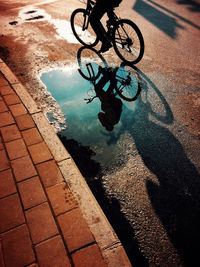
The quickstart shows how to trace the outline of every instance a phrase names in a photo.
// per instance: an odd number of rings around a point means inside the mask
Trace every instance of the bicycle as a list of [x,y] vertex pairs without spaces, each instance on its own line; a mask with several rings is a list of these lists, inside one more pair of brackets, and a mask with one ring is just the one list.
[[[113,8],[112,15],[106,22],[107,34],[107,38],[111,43],[116,53],[121,60],[125,62],[135,64],[139,62],[142,58],[144,53],[144,40],[141,32],[138,27],[135,23],[128,19],[122,19],[118,17],[115,13]],[[99,41],[94,32],[89,22],[89,17],[91,13],[93,6],[95,2],[91,0],[82,0],[86,5],[86,9],[80,8],[73,11],[70,20],[71,26],[73,33],[79,42],[85,46],[92,47],[96,45]]]
[[[81,47],[78,51],[77,55],[79,67],[78,71],[84,79],[91,81],[95,89],[96,83],[100,80],[103,75],[108,75],[110,82],[113,82],[115,85],[114,89],[112,93],[115,96],[119,96],[123,99],[127,101],[135,101],[138,97],[141,91],[140,83],[139,85],[138,80],[139,78],[137,72],[135,72],[134,68],[124,63],[121,63],[120,67],[110,67],[100,53],[97,52],[94,48],[85,46],[87,47]],[[90,54],[92,60],[90,61],[82,59],[82,54]],[[98,94],[93,97],[86,99],[88,103],[92,102],[94,98],[98,97]]]

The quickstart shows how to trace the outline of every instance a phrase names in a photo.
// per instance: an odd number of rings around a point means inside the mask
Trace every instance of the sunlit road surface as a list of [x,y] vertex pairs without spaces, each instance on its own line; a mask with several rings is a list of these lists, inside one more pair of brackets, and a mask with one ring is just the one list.
[[[152,266],[200,266],[198,251],[200,236],[199,226],[200,194],[200,101],[200,89],[199,85],[200,75],[199,57],[200,53],[200,1],[182,1],[124,0],[118,11],[120,17],[132,19],[139,27],[143,34],[145,42],[145,55],[137,67],[141,77],[143,90],[138,103],[137,111],[129,119],[129,128],[124,123],[124,132],[127,138],[127,142],[123,143],[124,150],[121,156],[123,163],[120,167],[116,166],[115,175],[110,174],[104,177],[103,185],[110,200],[122,211],[123,223],[126,222],[127,234],[119,233],[121,239],[125,239],[124,244],[133,266],[141,266],[145,264]],[[56,68],[73,66],[77,64],[77,51],[81,47],[72,34],[69,22],[73,10],[84,5],[77,0],[59,1],[10,1],[0,1],[0,56],[16,74],[38,104],[46,111],[49,107],[48,96],[45,91],[44,85],[40,82],[40,75],[44,72]],[[119,65],[120,61],[112,49],[103,55],[109,65]]]

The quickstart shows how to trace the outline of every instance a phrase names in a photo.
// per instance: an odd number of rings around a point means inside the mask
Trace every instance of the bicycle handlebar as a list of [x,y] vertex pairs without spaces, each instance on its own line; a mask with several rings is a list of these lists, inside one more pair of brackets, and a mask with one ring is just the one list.
[[97,99],[97,95],[93,96],[95,97],[87,98],[85,98],[83,99],[88,102],[86,102],[87,104],[92,102],[96,97]]

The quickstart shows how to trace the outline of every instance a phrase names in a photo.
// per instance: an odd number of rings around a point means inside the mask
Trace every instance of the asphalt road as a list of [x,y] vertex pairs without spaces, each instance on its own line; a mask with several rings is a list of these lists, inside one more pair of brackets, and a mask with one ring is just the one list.
[[[114,206],[116,231],[123,242],[133,266],[200,266],[200,262],[198,249],[200,237],[199,225],[200,197],[200,86],[200,66],[199,62],[200,52],[200,0],[187,1],[170,0],[165,2],[157,0],[124,0],[118,10],[120,17],[132,19],[141,29],[145,42],[145,53],[143,58],[136,66],[142,81],[142,93],[138,103],[138,112],[128,119],[129,129],[124,122],[124,132],[126,137],[121,145],[126,148],[122,155],[124,166],[116,169],[115,174],[104,175],[102,189],[110,199],[109,205]],[[49,104],[47,97],[44,93],[44,87],[39,78],[41,73],[55,68],[77,64],[76,54],[81,44],[76,43],[71,35],[69,22],[72,11],[82,5],[78,0],[42,1],[37,0],[17,1],[0,1],[0,56],[16,74],[38,104],[46,111]],[[114,52],[111,50],[103,55],[109,64],[121,64]],[[106,210],[108,217],[111,210]]]

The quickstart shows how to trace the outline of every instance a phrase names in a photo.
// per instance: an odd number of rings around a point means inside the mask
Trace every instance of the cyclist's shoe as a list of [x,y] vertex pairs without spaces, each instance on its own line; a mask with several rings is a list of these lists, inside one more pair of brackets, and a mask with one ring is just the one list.
[[101,53],[108,51],[112,46],[110,42],[106,41],[108,42],[103,42],[100,50],[98,51]]

